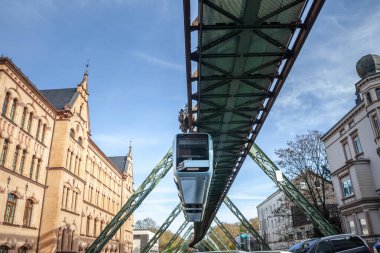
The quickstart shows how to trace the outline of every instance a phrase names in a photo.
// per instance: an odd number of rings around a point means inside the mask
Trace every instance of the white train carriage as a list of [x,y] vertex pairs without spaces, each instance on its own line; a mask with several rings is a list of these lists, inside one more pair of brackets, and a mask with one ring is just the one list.
[[211,136],[206,133],[186,133],[182,134],[178,134],[175,136],[173,148],[173,168],[174,180],[176,184],[183,207],[187,221],[192,222],[200,222],[202,219],[213,172],[213,144]]

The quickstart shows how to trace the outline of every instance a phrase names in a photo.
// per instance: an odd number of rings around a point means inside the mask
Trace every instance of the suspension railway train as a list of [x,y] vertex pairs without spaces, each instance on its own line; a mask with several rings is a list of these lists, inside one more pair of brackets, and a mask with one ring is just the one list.
[[187,221],[192,222],[200,222],[203,216],[213,171],[213,142],[211,136],[206,133],[184,133],[175,135],[173,147],[173,171],[175,183],[179,192],[179,195],[185,215]]

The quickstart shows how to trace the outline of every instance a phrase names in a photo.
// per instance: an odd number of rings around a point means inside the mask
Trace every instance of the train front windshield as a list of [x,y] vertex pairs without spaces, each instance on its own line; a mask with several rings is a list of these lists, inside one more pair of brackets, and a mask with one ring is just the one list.
[[177,166],[185,160],[189,159],[194,160],[209,160],[209,142],[207,134],[194,134],[192,135],[186,134],[182,135],[178,135],[177,138],[177,155],[176,153],[177,159]]

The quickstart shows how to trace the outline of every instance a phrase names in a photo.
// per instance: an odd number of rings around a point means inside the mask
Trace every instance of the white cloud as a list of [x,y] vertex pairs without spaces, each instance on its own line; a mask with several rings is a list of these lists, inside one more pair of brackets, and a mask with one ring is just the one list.
[[164,60],[142,52],[136,51],[134,51],[130,53],[132,54],[132,55],[145,61],[154,65],[156,65],[163,68],[171,69],[179,71],[184,72],[184,65],[179,64]]

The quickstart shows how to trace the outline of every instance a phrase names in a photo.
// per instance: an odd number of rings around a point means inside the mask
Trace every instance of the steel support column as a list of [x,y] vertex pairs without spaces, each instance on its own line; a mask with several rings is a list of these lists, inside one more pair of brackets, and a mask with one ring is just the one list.
[[150,250],[157,241],[170,225],[177,216],[178,216],[182,209],[180,202],[176,207],[164,222],[152,238],[147,244],[145,247],[142,252],[145,253],[149,252]]
[[189,233],[190,235],[192,228],[193,230],[193,226],[190,226],[186,231],[185,233],[174,249],[172,252],[176,252],[174,253],[178,252],[180,248],[179,248],[182,243],[184,242],[187,237],[189,237]]
[[[220,244],[227,250],[229,249],[227,245],[224,243],[222,239],[217,236],[213,228],[211,227],[210,226],[210,231],[211,233]],[[211,239],[211,236],[210,237]]]
[[140,205],[143,201],[155,187],[159,182],[167,173],[172,166],[172,150],[170,149],[164,157],[156,166],[149,175],[140,186],[132,195],[121,209],[104,229],[96,239],[86,251],[88,253],[96,253],[101,252],[102,249],[121,227],[124,223],[133,213]]
[[279,169],[269,157],[254,143],[249,151],[249,155],[277,186],[296,206],[300,208],[303,212],[310,220],[320,231],[324,236],[333,235],[338,233],[333,227],[322,215],[298,190],[287,177],[283,174],[283,181],[279,182],[276,177],[276,171],[280,171]]
[[225,227],[221,221],[215,216],[214,220],[215,222],[218,226],[225,234],[229,239],[235,246],[235,247],[238,251],[240,249],[240,245],[236,242],[234,238]]
[[265,241],[253,227],[249,222],[243,215],[240,211],[232,202],[228,197],[227,195],[224,200],[224,202],[229,208],[233,214],[235,214],[238,219],[239,219],[243,226],[247,229],[249,233],[253,235],[259,245],[261,245],[262,250],[271,250],[269,246]]
[[188,224],[189,223],[185,220],[184,222],[173,236],[167,244],[162,252],[162,253],[166,253],[170,247],[175,241],[179,236]]
[[221,251],[217,244],[215,242],[210,236],[206,234],[206,239],[210,244],[215,251]]

